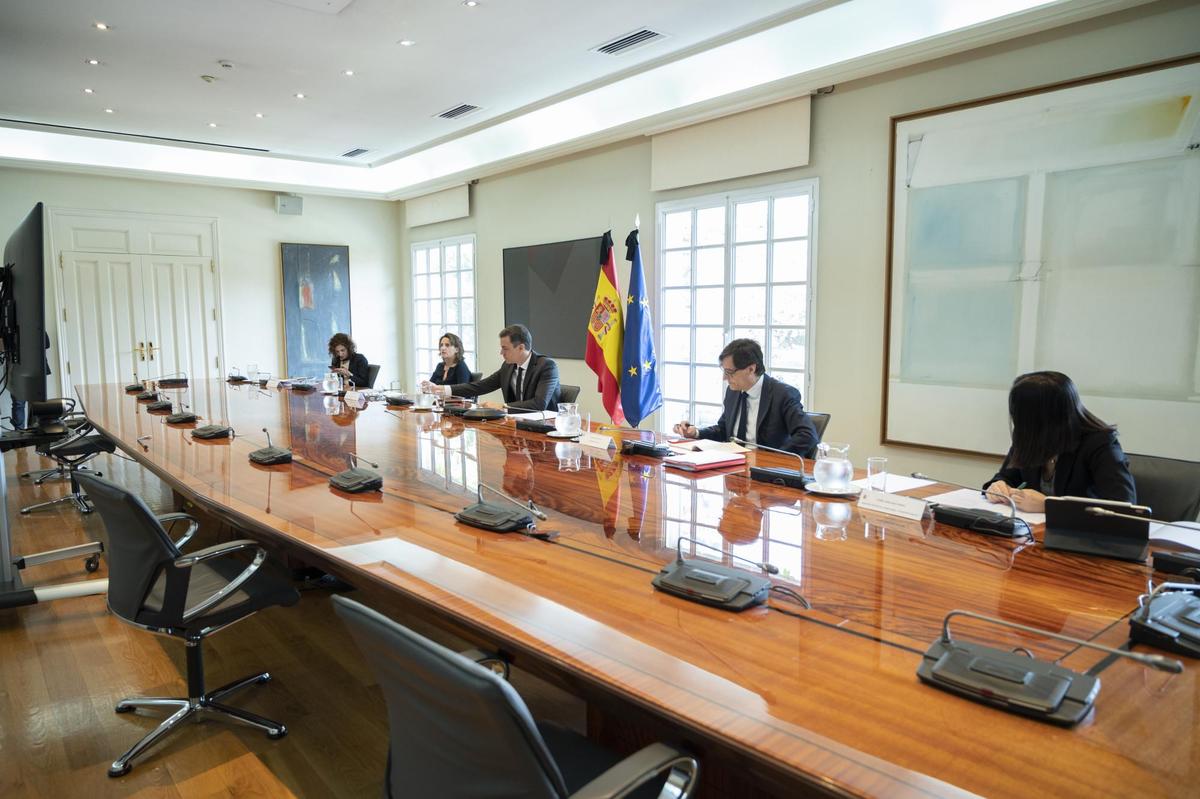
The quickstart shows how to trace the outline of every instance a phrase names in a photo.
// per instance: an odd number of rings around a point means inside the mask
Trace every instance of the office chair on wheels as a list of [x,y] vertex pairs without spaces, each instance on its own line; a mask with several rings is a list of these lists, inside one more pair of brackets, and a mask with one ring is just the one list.
[[82,514],[92,513],[92,508],[78,482],[78,476],[89,472],[96,476],[102,476],[101,472],[93,472],[84,465],[103,453],[113,453],[116,445],[103,435],[94,432],[95,427],[85,418],[66,421],[72,432],[63,438],[39,448],[38,453],[54,460],[58,464],[53,470],[44,470],[39,478],[34,481],[37,486],[52,476],[60,474],[70,479],[70,491],[60,497],[22,508],[19,513],[25,514],[66,502],[73,503]]
[[580,390],[579,386],[565,384],[559,383],[559,395],[558,402],[573,403],[577,401]]
[[1196,521],[1200,514],[1200,462],[1131,453],[1126,453],[1135,483],[1138,504],[1150,506],[1154,517],[1174,521]]
[[519,796],[552,799],[617,799],[621,797],[667,797],[685,799],[695,788],[699,764],[689,755],[662,743],[652,744],[623,760],[575,732],[534,720],[514,688],[491,669],[439,645],[350,599],[334,596],[334,609],[347,625],[383,689],[389,716],[390,746],[385,785],[385,797],[436,796],[442,799]]
[[[251,685],[271,681],[268,671],[249,676],[206,692],[201,645],[206,637],[260,610],[274,605],[293,606],[300,596],[283,575],[263,566],[267,553],[255,541],[237,540],[184,554],[181,550],[199,526],[193,519],[181,540],[172,542],[161,522],[189,518],[184,514],[169,514],[160,521],[137,496],[112,482],[85,473],[77,477],[93,501],[108,532],[109,573],[108,608],[122,621],[154,633],[182,639],[186,647],[188,696],[121,699],[114,709],[121,714],[140,707],[172,709],[172,714],[113,762],[107,773],[114,778],[128,773],[134,759],[191,717],[209,716],[240,722],[264,730],[271,739],[286,736],[287,726],[224,703],[231,694]],[[243,551],[253,551],[251,563],[230,556]]]

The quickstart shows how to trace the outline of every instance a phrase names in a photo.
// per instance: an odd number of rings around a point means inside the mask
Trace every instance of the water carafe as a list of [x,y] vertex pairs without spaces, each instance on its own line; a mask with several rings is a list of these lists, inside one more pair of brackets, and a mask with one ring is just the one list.
[[557,413],[555,420],[555,430],[560,433],[567,434],[577,434],[581,432],[581,418],[577,403],[559,403]]
[[853,468],[849,458],[849,445],[832,442],[820,442],[817,447],[817,458],[813,471],[815,483],[822,489],[838,491],[847,489],[853,475]]

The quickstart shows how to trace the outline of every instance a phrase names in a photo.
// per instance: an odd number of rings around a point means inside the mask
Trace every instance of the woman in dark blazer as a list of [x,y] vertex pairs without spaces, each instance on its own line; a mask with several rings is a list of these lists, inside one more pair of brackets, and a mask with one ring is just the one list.
[[439,353],[442,362],[434,369],[429,381],[438,385],[453,385],[471,382],[470,370],[463,360],[463,345],[461,339],[456,334],[447,332],[439,339]]
[[1007,504],[1005,497],[1011,497],[1018,509],[1033,512],[1044,512],[1046,496],[1074,496],[1136,503],[1136,489],[1128,461],[1118,441],[1115,427],[1102,421],[1085,408],[1074,384],[1068,376],[1059,372],[1042,371],[1022,375],[1015,380],[1009,394],[1009,409],[1012,428],[1012,444],[999,472],[984,485],[990,501]]
[[366,388],[369,383],[369,365],[365,356],[357,352],[355,342],[346,333],[336,333],[329,341],[328,347],[331,358],[330,370],[352,381],[354,386]]

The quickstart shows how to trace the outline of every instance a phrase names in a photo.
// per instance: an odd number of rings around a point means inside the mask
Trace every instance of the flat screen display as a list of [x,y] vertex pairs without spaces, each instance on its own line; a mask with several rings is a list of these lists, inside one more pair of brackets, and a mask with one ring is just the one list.
[[535,350],[553,358],[584,359],[586,344],[587,326],[593,304],[599,271],[601,236],[570,241],[503,249],[505,324],[522,323],[531,330]]

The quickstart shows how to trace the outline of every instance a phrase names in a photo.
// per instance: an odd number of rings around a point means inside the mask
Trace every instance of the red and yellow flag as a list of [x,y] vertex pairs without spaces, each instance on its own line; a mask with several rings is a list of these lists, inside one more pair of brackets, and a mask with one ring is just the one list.
[[598,389],[601,393],[604,407],[615,424],[625,424],[620,397],[620,375],[623,346],[623,332],[622,303],[616,275],[611,231],[604,233],[602,241],[600,268],[593,308],[588,323],[585,362],[598,375]]

